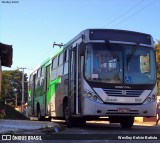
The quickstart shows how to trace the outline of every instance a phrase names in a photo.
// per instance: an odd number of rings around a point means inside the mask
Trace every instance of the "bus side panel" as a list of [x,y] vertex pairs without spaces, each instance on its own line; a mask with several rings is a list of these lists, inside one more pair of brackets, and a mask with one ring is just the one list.
[[68,93],[68,75],[65,75],[61,77],[61,80],[57,87],[57,91],[56,94],[55,99],[56,103],[55,101],[55,107],[56,117],[63,117],[63,101],[64,97],[66,97]]
[[[47,101],[46,101],[49,114],[53,117],[57,117],[58,115],[56,114],[58,114],[57,110],[59,110],[56,108],[59,108],[59,105],[60,100],[59,100],[61,89],[61,83],[60,85],[61,81],[61,78],[58,78],[50,82],[49,90],[47,96]],[[56,106],[57,104],[58,106]]]
[[45,116],[45,99],[44,101],[45,96],[44,89],[45,82],[45,78],[43,75],[40,79],[40,84],[38,90],[39,88],[39,98],[38,96],[39,100],[38,101],[40,105],[41,115],[41,116]]
[[[48,99],[47,103],[50,105],[50,108],[52,108],[50,109],[51,110],[51,115],[53,117],[57,115],[55,114],[55,96],[56,96],[56,83],[54,83],[52,82],[50,86],[50,96],[49,97],[50,99]],[[50,101],[49,101],[50,100]]]

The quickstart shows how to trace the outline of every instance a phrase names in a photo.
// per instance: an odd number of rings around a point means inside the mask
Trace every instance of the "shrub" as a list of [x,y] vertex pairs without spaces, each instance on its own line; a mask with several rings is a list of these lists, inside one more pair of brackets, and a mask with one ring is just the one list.
[[5,110],[4,109],[0,109],[0,119],[3,119],[6,115]]

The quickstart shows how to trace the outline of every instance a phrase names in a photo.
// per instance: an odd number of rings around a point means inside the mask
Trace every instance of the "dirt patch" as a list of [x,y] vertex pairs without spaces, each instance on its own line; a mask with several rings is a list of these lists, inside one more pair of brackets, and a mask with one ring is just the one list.
[[20,120],[28,120],[28,118],[26,117],[21,113],[16,110],[12,107],[8,105],[6,105],[2,103],[0,103],[0,109],[4,109],[6,114],[7,115],[3,118],[6,119]]

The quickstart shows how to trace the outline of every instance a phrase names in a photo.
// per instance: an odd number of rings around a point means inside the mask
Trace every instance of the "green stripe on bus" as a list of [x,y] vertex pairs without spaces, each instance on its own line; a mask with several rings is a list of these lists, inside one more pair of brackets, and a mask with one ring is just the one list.
[[52,81],[50,81],[49,87],[49,91],[47,93],[47,103],[48,105],[51,100],[52,96],[55,96],[57,85],[57,84],[61,82],[61,78],[58,78]]

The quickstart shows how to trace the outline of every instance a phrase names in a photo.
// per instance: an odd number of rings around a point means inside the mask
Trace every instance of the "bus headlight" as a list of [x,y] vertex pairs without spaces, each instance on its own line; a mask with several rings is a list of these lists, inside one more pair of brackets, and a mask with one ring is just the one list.
[[95,95],[93,97],[94,102],[95,101],[99,98]]
[[89,92],[86,94],[88,98],[91,98],[92,97],[92,93]]
[[150,97],[148,97],[147,100],[149,102],[151,102],[152,98]]
[[152,102],[156,100],[156,95],[153,94],[153,95],[148,96],[145,101],[146,102]]
[[152,100],[156,100],[156,95],[152,95]]
[[87,98],[91,100],[99,103],[103,103],[101,99],[93,92],[87,91],[83,91],[82,95]]

